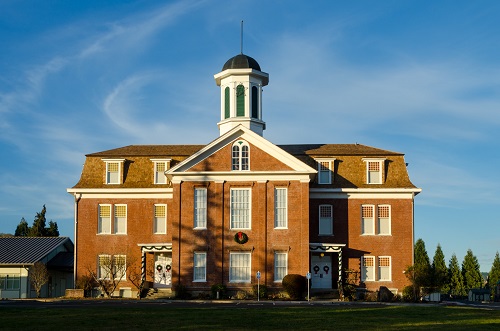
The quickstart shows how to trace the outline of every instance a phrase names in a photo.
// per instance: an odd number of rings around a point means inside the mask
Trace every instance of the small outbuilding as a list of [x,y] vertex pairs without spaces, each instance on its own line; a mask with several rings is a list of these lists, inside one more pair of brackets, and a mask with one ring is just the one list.
[[55,297],[64,296],[66,288],[74,288],[73,279],[74,245],[70,238],[66,237],[1,237],[0,242],[0,299],[31,298],[36,297],[36,293],[34,289],[31,285],[29,275],[31,267],[37,262],[41,262],[45,264],[48,270],[49,276],[49,281],[41,288],[41,297]]

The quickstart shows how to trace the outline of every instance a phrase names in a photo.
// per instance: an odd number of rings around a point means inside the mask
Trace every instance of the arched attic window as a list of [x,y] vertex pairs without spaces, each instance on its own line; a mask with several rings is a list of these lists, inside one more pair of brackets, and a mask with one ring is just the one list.
[[247,142],[240,140],[236,142],[235,142],[232,147],[232,170],[249,170],[249,147]]
[[243,85],[238,85],[236,89],[236,112],[236,116],[245,116],[245,89]]
[[258,118],[258,90],[256,86],[254,86],[253,85],[251,94],[252,98],[252,118]]

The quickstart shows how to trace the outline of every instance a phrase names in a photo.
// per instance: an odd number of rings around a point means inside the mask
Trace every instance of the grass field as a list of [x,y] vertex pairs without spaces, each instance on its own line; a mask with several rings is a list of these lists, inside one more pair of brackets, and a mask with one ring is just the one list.
[[6,306],[0,307],[0,330],[186,330],[417,330],[500,330],[500,310],[493,310],[462,307],[426,306],[407,306],[403,305],[391,306],[356,307],[348,306],[267,306],[248,308],[240,308],[220,306],[197,306],[182,308],[166,305],[125,305],[110,307],[91,304],[81,306],[61,307],[18,308]]

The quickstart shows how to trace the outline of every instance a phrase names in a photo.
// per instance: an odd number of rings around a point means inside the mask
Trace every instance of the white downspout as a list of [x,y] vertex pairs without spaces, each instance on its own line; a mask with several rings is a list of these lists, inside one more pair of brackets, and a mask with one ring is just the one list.
[[77,193],[75,193],[74,196],[74,248],[74,267],[73,284],[73,288],[76,288],[77,267],[77,245],[78,225],[78,203],[81,199],[81,195],[78,196],[78,199],[77,197]]

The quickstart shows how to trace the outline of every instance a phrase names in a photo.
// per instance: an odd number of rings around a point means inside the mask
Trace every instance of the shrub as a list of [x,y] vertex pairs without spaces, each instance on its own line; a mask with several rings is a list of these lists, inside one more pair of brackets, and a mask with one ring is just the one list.
[[175,298],[180,299],[188,299],[192,296],[191,295],[187,290],[186,286],[179,284],[181,285],[177,285],[175,289]]
[[266,285],[260,285],[258,290],[258,286],[257,285],[253,285],[253,294],[256,298],[257,296],[257,291],[259,291],[258,296],[260,298],[267,298],[268,294],[268,290]]
[[[211,286],[211,290],[212,298],[216,299],[217,298],[221,299],[225,297],[226,297],[226,293],[227,289],[225,285],[221,284],[215,284]],[[217,294],[217,293],[219,293],[218,297]]]
[[303,294],[307,287],[307,282],[306,277],[298,274],[288,274],[283,278],[282,285],[285,290],[289,295],[291,300],[299,300],[303,298]]
[[98,286],[93,277],[89,275],[83,275],[79,277],[78,277],[76,281],[76,288],[79,289],[83,289],[84,291],[84,296],[86,297],[90,297],[93,289],[94,288]]

